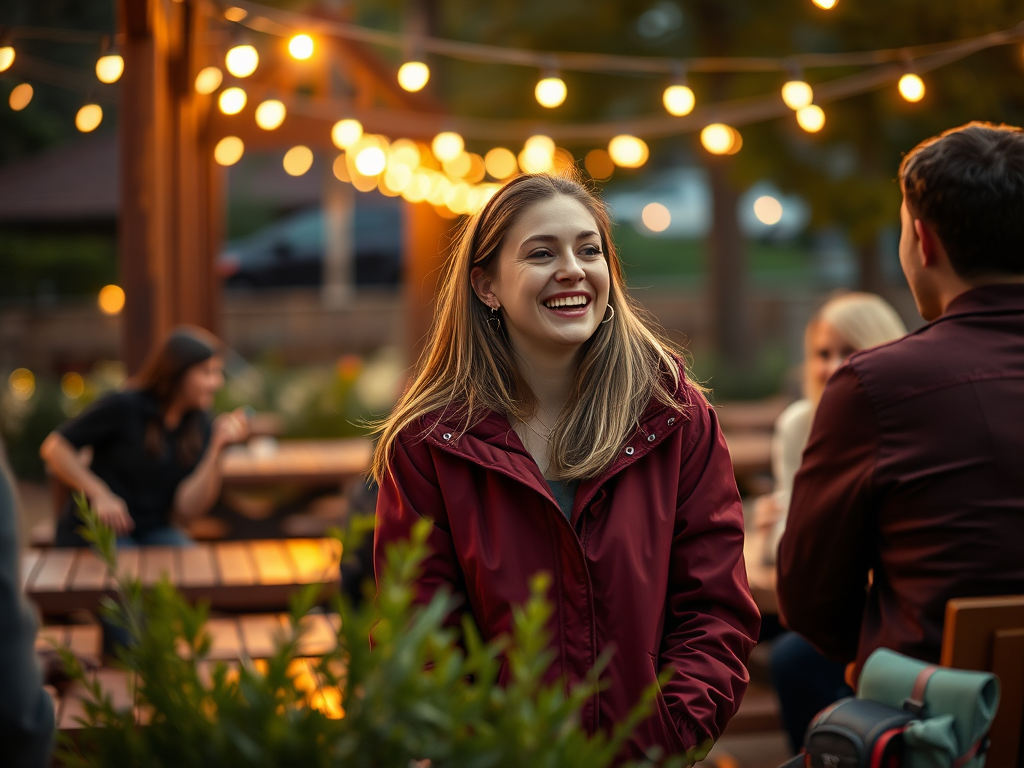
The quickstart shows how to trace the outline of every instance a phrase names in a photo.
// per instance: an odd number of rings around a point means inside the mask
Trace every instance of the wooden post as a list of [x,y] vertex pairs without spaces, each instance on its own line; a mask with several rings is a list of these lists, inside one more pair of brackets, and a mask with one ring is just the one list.
[[416,360],[421,352],[433,320],[436,303],[436,294],[447,258],[453,245],[453,221],[444,219],[427,203],[405,204],[403,256],[404,260],[404,282],[406,317],[406,341],[405,345],[410,363]]

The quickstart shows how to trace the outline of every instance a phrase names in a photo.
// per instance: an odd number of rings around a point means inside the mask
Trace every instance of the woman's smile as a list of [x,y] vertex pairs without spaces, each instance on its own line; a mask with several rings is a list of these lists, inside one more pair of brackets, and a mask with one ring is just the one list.
[[542,300],[541,304],[555,315],[568,318],[577,318],[586,315],[592,302],[592,298],[588,293],[582,291],[560,292]]

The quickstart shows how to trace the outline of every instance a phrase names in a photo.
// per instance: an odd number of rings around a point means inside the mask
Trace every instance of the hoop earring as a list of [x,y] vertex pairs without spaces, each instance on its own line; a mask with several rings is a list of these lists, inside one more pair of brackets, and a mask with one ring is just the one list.
[[611,311],[611,315],[602,320],[600,324],[606,324],[610,322],[614,319],[615,315],[615,311],[614,307],[610,304],[608,304],[606,309]]
[[489,328],[496,333],[501,330],[501,320],[498,314],[498,309],[494,307],[490,307],[491,314],[487,321]]

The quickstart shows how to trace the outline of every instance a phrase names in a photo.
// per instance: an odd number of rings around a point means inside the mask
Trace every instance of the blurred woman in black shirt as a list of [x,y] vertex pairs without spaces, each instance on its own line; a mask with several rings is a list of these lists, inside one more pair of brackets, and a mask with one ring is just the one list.
[[[241,410],[209,419],[214,396],[224,383],[222,345],[214,336],[196,327],[180,326],[169,335],[122,391],[107,395],[47,436],[39,452],[53,474],[69,487],[83,491],[100,518],[116,532],[122,544],[183,545],[190,543],[185,533],[173,525],[173,520],[198,517],[209,511],[219,495],[221,481],[219,458],[224,446],[248,438],[248,421]],[[75,505],[71,501],[58,520],[56,545],[73,546],[85,544],[78,534]],[[90,446],[93,457],[88,465],[79,458],[79,450]]]

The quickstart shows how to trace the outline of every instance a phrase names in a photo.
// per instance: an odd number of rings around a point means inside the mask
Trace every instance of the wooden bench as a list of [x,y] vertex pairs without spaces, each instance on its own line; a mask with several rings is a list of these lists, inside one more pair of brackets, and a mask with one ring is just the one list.
[[1024,727],[1024,595],[1014,596],[952,599],[947,604],[941,658],[941,665],[954,668],[989,671],[997,675],[1001,684],[999,709],[990,731],[991,744],[985,764],[997,768],[1016,768],[1024,764],[1024,747],[1021,740]]
[[[236,610],[279,610],[287,607],[290,595],[307,584],[321,584],[325,594],[337,590],[340,584],[340,543],[330,539],[286,539],[224,542],[183,547],[142,547],[118,551],[118,572],[140,579],[145,586],[152,586],[164,574],[188,600],[207,600],[213,608]],[[103,562],[90,548],[52,548],[45,550],[29,550],[22,557],[22,574],[24,590],[45,615],[59,615],[82,609],[96,609],[103,597],[114,594],[113,583]]]
[[273,443],[271,450],[259,450],[260,444],[231,446],[224,451],[221,465],[224,486],[277,484],[316,485],[344,484],[365,474],[369,468],[373,449],[371,441],[361,438],[327,440],[290,440]]

